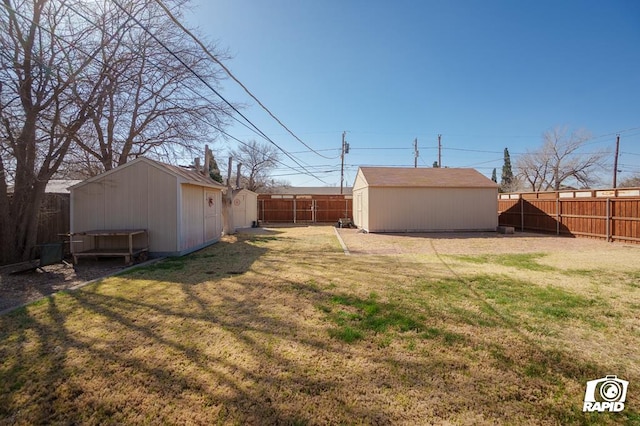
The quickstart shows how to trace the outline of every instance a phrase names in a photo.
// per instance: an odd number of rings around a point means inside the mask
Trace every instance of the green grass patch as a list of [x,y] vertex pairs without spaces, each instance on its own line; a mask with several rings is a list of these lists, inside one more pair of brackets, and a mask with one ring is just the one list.
[[461,300],[469,297],[470,293],[469,289],[461,279],[450,277],[452,278],[434,279],[426,279],[422,278],[417,281],[415,285],[416,289],[420,291],[420,296],[425,296],[427,293],[430,297],[443,298],[449,301],[456,300]]
[[570,269],[562,271],[563,274],[571,276],[575,276],[592,278],[597,276],[602,273],[601,271],[586,269]]
[[450,256],[457,260],[469,263],[483,264],[492,263],[515,268],[534,271],[549,271],[557,269],[555,267],[541,264],[537,261],[547,255],[544,253],[517,253],[513,254],[505,254],[495,255],[491,254],[471,256],[467,255]]
[[605,306],[603,301],[570,292],[561,288],[550,286],[540,286],[531,282],[513,279],[506,276],[498,276],[480,275],[468,279],[486,299],[490,303],[496,304],[501,309],[511,314],[515,314],[521,310],[537,316],[559,319],[577,318],[588,319],[590,309],[596,307],[600,310]]
[[341,294],[332,296],[329,304],[320,305],[319,309],[327,314],[329,319],[339,327],[330,331],[331,336],[347,342],[351,342],[365,337],[366,333],[384,333],[391,330],[399,332],[420,331],[424,329],[423,318],[392,303],[384,303],[379,301],[376,293],[371,293],[366,300],[352,295]]
[[345,325],[338,328],[333,328],[329,330],[329,335],[334,338],[343,341],[347,343],[351,343],[364,337],[363,333],[359,330],[347,325]]
[[634,271],[632,272],[628,272],[624,274],[625,276],[625,282],[630,286],[634,288],[640,288],[640,271]]
[[128,271],[123,272],[117,275],[119,276],[138,275],[143,275],[147,273],[160,271],[163,272],[168,272],[184,270],[185,266],[189,262],[190,258],[189,256],[183,256],[181,257],[170,257],[147,266],[137,267]]
[[262,243],[274,241],[278,241],[281,237],[273,236],[253,236],[249,239],[253,242],[258,243]]

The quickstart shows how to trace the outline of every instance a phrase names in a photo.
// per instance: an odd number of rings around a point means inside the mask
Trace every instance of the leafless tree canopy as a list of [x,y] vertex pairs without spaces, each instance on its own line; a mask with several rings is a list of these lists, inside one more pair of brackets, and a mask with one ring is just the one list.
[[242,163],[242,173],[241,185],[250,190],[258,192],[265,189],[271,185],[272,181],[269,177],[269,174],[277,164],[279,160],[279,153],[276,147],[272,145],[264,143],[259,143],[253,140],[243,145],[240,145],[237,150],[231,151],[231,156],[238,162]]
[[585,152],[585,144],[591,137],[588,132],[581,130],[569,133],[567,129],[557,127],[544,133],[542,147],[534,151],[530,151],[520,156],[516,163],[516,167],[520,181],[525,185],[527,190],[538,191],[559,190],[566,186],[574,186],[588,188],[598,181],[597,172],[601,170],[607,151]]
[[618,187],[623,188],[640,187],[640,174],[634,176],[628,177],[622,180],[618,186]]
[[[95,28],[100,39],[109,39],[114,34],[122,33],[122,37],[107,45],[100,52],[101,73],[106,76],[106,94],[99,104],[89,126],[84,127],[76,140],[78,145],[95,157],[106,171],[131,159],[143,155],[165,158],[177,151],[191,153],[216,136],[215,128],[224,125],[227,107],[221,100],[214,100],[215,95],[206,87],[203,81],[215,86],[223,76],[199,47],[194,45],[182,31],[171,22],[154,0],[121,2],[129,13],[124,12],[108,0],[99,9],[86,10],[83,14],[96,23]],[[174,14],[180,16],[179,10],[184,1],[174,2]],[[130,16],[134,16],[138,22],[134,22]]]
[[[119,0],[127,12],[120,10],[112,1],[50,0],[0,0],[0,156],[0,263],[30,258],[36,239],[38,213],[46,184],[51,177],[70,166],[87,165],[89,173],[106,170],[141,155],[169,156],[178,149],[194,150],[216,134],[208,124],[223,125],[225,106],[219,102],[210,102],[200,95],[205,81],[214,87],[221,76],[202,52],[195,48],[150,0]],[[183,5],[184,0],[164,1],[175,9]],[[174,52],[175,56],[168,52],[158,40]],[[139,22],[158,38],[151,37]],[[11,197],[8,192],[9,186],[13,187]]]

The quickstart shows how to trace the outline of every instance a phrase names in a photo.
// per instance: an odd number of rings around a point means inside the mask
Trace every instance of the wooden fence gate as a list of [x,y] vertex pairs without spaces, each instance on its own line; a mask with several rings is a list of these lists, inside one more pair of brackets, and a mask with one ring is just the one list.
[[350,195],[331,196],[323,195],[280,195],[260,194],[258,197],[258,219],[264,223],[337,223],[340,218],[351,218],[352,212],[352,200]]

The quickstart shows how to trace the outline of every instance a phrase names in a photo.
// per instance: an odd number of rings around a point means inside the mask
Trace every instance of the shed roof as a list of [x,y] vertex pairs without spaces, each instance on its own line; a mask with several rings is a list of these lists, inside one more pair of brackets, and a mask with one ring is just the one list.
[[139,163],[143,162],[160,169],[178,178],[181,183],[184,183],[220,189],[222,190],[226,188],[224,185],[222,185],[208,177],[201,174],[195,171],[149,159],[145,157],[139,157],[111,170],[80,182],[72,187],[73,188],[79,187],[89,183],[93,182],[127,167],[132,167]]
[[245,192],[243,193],[248,193],[256,195],[258,195],[257,193],[246,188],[241,188],[239,189],[234,189],[233,191],[233,195],[234,197],[239,194]]
[[406,168],[384,167],[360,167],[360,171],[366,182],[369,186],[380,187],[415,187],[448,188],[497,188],[497,184],[476,170],[471,168]]

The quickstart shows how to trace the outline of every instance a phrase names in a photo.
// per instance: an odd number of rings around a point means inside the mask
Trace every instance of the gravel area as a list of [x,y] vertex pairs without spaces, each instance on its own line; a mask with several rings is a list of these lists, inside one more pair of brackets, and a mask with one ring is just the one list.
[[13,265],[0,267],[0,314],[27,303],[35,301],[43,297],[59,291],[70,289],[86,282],[112,274],[126,267],[121,257],[116,259],[83,260],[77,265],[56,264],[43,267],[43,271],[35,270],[12,275],[11,272],[21,269],[20,265]]
[[640,249],[640,245],[611,244],[601,240],[584,238],[578,238],[522,232],[506,235],[493,232],[445,233],[407,233],[403,234],[381,233],[364,233],[355,229],[342,228],[338,230],[346,246],[351,254],[374,255],[415,254],[437,254],[469,255],[523,253],[545,252],[588,251],[598,251],[603,249],[608,251],[627,250],[631,247]]

